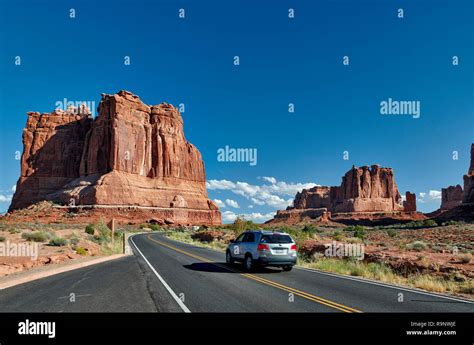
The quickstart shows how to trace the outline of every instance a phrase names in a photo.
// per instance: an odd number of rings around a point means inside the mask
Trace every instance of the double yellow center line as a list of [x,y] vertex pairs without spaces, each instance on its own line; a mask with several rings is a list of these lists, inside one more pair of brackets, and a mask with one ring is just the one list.
[[166,247],[190,257],[194,258],[200,261],[207,263],[211,263],[216,266],[220,267],[232,272],[237,273],[245,277],[269,286],[270,286],[289,292],[306,299],[347,313],[361,313],[361,311],[323,298],[298,290],[252,274],[239,271],[225,265],[220,264],[212,262],[206,258],[196,255],[175,247],[152,238],[152,235],[148,235],[147,238],[152,241]]

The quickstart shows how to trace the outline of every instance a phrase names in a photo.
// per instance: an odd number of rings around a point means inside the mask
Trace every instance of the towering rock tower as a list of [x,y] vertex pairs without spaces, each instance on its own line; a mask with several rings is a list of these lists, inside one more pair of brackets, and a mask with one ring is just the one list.
[[157,208],[165,216],[181,223],[201,223],[214,224],[222,222],[219,208],[207,196],[204,165],[199,150],[184,138],[183,121],[178,111],[171,105],[164,103],[154,106],[147,106],[135,95],[124,90],[113,95],[103,94],[99,107],[99,115],[95,120],[87,115],[56,111],[50,114],[28,113],[27,125],[23,133],[24,152],[22,156],[21,173],[10,209],[22,208],[42,200],[49,200],[66,205],[89,205],[113,208],[127,206]]

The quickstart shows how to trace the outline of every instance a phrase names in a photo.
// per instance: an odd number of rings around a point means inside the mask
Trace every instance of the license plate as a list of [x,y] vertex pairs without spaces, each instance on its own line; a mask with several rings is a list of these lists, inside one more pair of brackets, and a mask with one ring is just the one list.
[[286,254],[286,250],[284,249],[274,249],[273,252],[273,254],[278,255],[282,255]]

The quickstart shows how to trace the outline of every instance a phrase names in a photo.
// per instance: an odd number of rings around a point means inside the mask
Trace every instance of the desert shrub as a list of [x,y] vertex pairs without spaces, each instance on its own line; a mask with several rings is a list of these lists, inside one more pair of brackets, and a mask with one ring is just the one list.
[[468,263],[471,261],[472,257],[470,254],[460,254],[462,255],[458,255],[458,257],[457,257],[461,263],[467,264]]
[[60,237],[55,237],[50,240],[48,245],[51,246],[63,246],[67,245],[68,241],[64,238]]
[[438,226],[437,222],[431,219],[428,219],[424,220],[412,221],[410,222],[405,224],[403,227],[408,228],[413,228],[430,227],[434,227]]
[[338,230],[334,232],[333,237],[334,240],[339,241],[342,239],[342,235],[340,231],[338,231]]
[[44,242],[48,240],[49,239],[49,235],[47,234],[49,233],[37,231],[39,232],[33,232],[29,233],[29,232],[22,233],[22,238],[28,241],[39,242]]
[[423,226],[428,227],[434,227],[438,226],[437,222],[432,219],[427,219],[423,221]]
[[152,224],[148,227],[150,227],[152,231],[160,231],[161,229],[161,227],[157,224]]
[[216,240],[222,240],[226,234],[222,231],[214,230],[203,230],[205,231],[200,231],[192,234],[191,237],[194,240],[198,240],[202,242],[212,242]]
[[357,226],[354,227],[354,232],[353,237],[360,238],[360,239],[364,239],[365,233],[365,228],[362,226],[357,225]]
[[396,231],[393,229],[389,229],[386,231],[388,236],[392,238],[396,237],[397,235],[397,231]]
[[79,242],[79,239],[77,237],[74,237],[70,238],[69,242],[72,246],[76,246]]
[[320,233],[321,231],[320,229],[315,226],[311,224],[306,224],[302,229],[301,231],[304,233],[309,234]]
[[448,220],[450,221],[443,222],[442,225],[444,226],[455,225],[459,225],[463,223],[458,221],[452,220]]
[[96,227],[95,227],[98,233],[94,236],[94,241],[101,245],[105,243],[107,243],[111,241],[111,231],[107,226],[103,220],[100,220]]
[[406,245],[406,248],[409,250],[421,251],[427,249],[427,244],[421,241],[415,241],[411,243]]
[[2,236],[0,236],[0,242],[4,242],[6,238]]
[[94,225],[92,224],[90,224],[86,226],[85,231],[87,234],[94,235],[95,230],[94,229]]
[[77,254],[82,255],[87,255],[87,250],[85,248],[81,247],[77,247],[75,250]]
[[140,229],[144,229],[148,227],[147,226],[146,224],[140,224],[139,227]]
[[235,220],[233,224],[230,225],[230,229],[237,235],[247,230],[255,230],[260,229],[260,226],[256,224],[252,221],[251,220],[247,220],[242,216],[238,216]]

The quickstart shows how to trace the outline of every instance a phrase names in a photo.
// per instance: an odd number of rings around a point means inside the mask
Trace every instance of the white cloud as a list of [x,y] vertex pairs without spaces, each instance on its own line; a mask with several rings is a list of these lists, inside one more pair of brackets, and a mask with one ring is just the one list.
[[13,193],[16,192],[16,184],[12,186],[11,190]]
[[264,180],[272,184],[276,184],[277,182],[276,178],[272,177],[267,177],[265,176],[261,178]]
[[12,195],[0,195],[0,202],[10,202],[12,199]]
[[285,208],[290,205],[296,193],[304,189],[308,189],[317,185],[314,183],[289,183],[282,181],[278,181],[272,177],[262,177],[263,180],[272,184],[255,185],[240,181],[234,182],[226,180],[210,180],[205,183],[208,190],[228,190],[236,194],[246,198],[256,205],[266,205],[277,208]]
[[242,217],[247,220],[251,220],[257,222],[264,222],[268,220],[273,218],[275,214],[275,212],[271,212],[264,214],[258,212],[242,214],[237,214],[231,211],[226,211],[222,213],[222,220],[225,222],[234,222],[237,217],[238,216]]
[[429,192],[429,198],[432,200],[441,200],[441,193],[442,195],[441,191],[431,190]]
[[221,200],[217,199],[213,199],[213,200],[219,208],[225,208],[225,203]]
[[231,199],[226,199],[225,202],[228,206],[235,208],[240,208],[239,203]]
[[427,193],[425,192],[421,192],[419,193],[419,197],[417,200],[418,202],[423,203],[427,202],[440,201],[441,199],[441,191],[431,190]]
[[234,182],[233,184],[232,182],[225,180],[209,180],[211,181],[207,181],[206,184],[207,189],[214,190],[226,190],[230,189],[235,188]]

